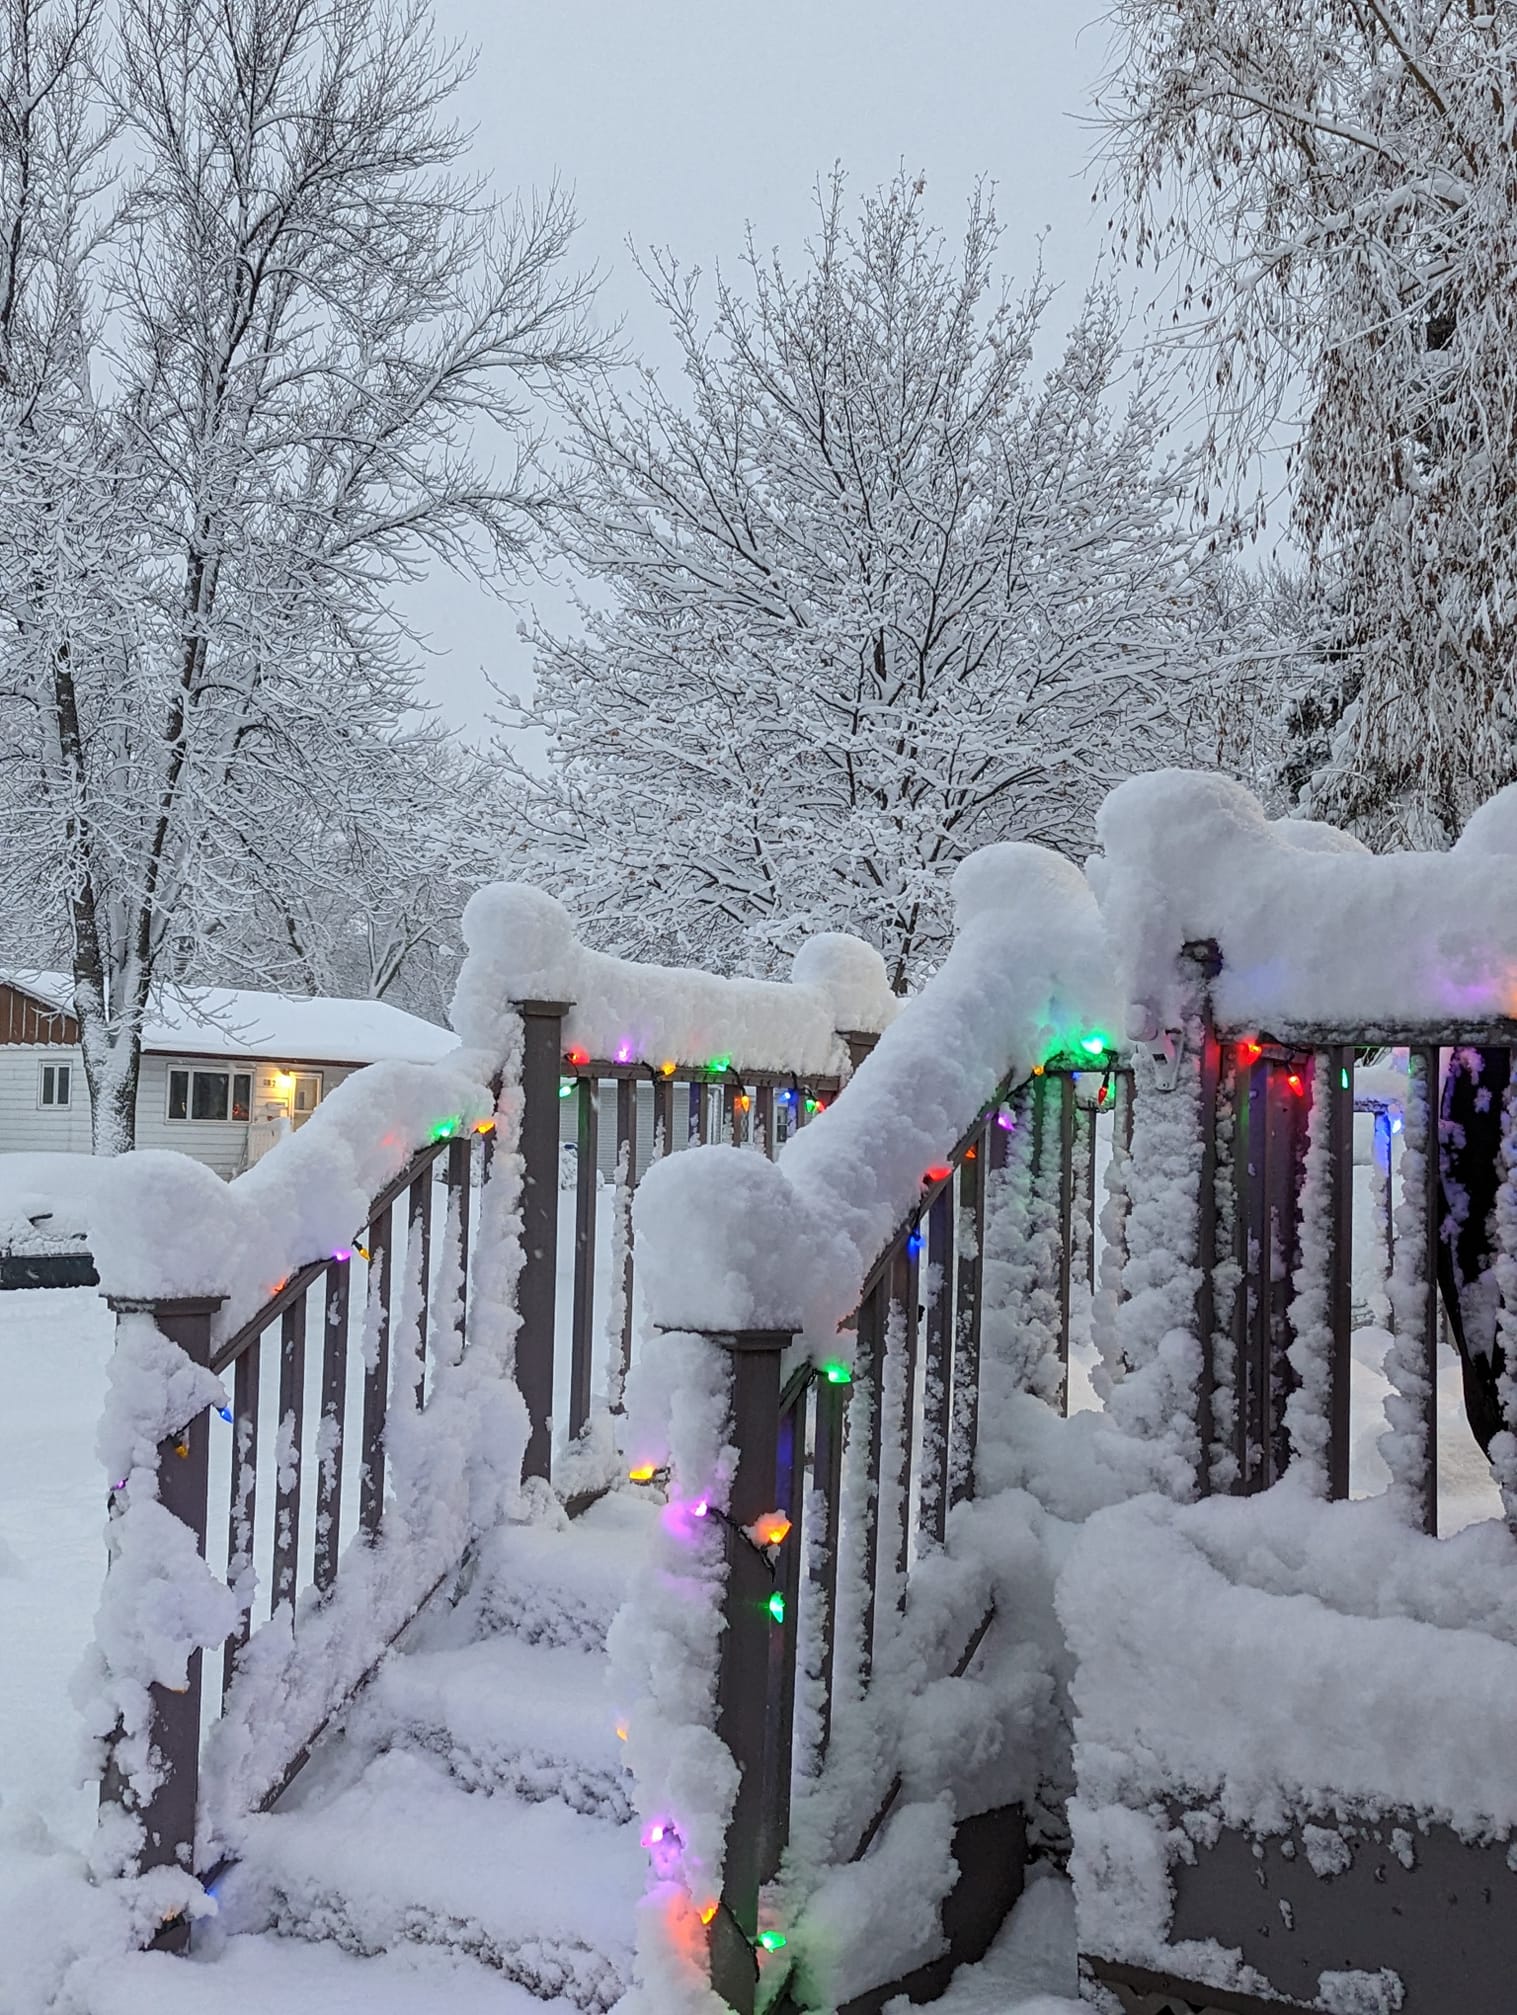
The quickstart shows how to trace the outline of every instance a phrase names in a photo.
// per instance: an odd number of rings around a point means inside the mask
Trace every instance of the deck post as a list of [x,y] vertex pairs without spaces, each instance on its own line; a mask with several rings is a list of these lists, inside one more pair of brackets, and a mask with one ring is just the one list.
[[850,1076],[856,1072],[878,1043],[879,1037],[876,1033],[868,1031],[840,1030],[837,1035],[845,1048],[848,1059]]
[[528,1412],[529,1434],[522,1476],[550,1479],[552,1455],[560,1147],[559,1080],[563,1065],[563,1023],[571,1004],[533,1000],[515,1004],[523,1022],[523,1105],[521,1126],[523,1259],[517,1295],[521,1321],[515,1375]]
[[[750,1331],[710,1336],[709,1341],[730,1354],[732,1371],[732,1440],[738,1452],[725,1524],[727,1574],[717,1692],[717,1732],[737,1763],[739,1782],[728,1839],[722,1906],[710,1927],[711,1983],[739,2015],[753,2015],[756,1990],[759,1891],[784,1845],[771,1837],[774,1802],[770,1784],[781,1770],[788,1779],[789,1757],[780,1757],[770,1736],[787,1660],[787,1639],[796,1628],[793,1604],[778,1618],[770,1601],[781,1588],[765,1555],[748,1539],[745,1528],[778,1507],[781,1362],[793,1336],[788,1331]],[[792,1473],[798,1465],[798,1450],[790,1450]]]
[[[145,1834],[136,1867],[142,1872],[158,1867],[193,1868],[198,1791],[203,1652],[197,1647],[189,1657],[186,1688],[177,1692],[155,1681],[150,1688],[152,1704],[151,1745],[167,1765],[162,1782],[146,1802],[140,1802],[117,1768],[114,1741],[110,1744],[100,1787],[100,1804],[119,1804],[139,1818]],[[159,1499],[165,1510],[190,1528],[204,1557],[208,1514],[209,1418],[204,1407],[158,1445],[157,1456]],[[114,1315],[149,1315],[160,1332],[197,1366],[208,1367],[211,1359],[211,1321],[225,1297],[211,1295],[189,1298],[106,1297]],[[155,1949],[183,1951],[189,1946],[189,1920],[179,1915],[162,1926],[152,1942]]]

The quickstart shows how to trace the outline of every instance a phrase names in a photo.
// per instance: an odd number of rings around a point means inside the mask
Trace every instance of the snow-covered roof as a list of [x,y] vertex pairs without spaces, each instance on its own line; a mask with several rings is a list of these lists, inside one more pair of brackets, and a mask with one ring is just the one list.
[[[217,1057],[364,1064],[381,1061],[436,1062],[458,1046],[454,1033],[381,1001],[288,996],[262,991],[184,985],[153,999],[144,1027],[143,1048],[150,1052],[212,1054]],[[51,1007],[72,1013],[73,984],[64,974],[21,968],[0,968],[0,979]]]

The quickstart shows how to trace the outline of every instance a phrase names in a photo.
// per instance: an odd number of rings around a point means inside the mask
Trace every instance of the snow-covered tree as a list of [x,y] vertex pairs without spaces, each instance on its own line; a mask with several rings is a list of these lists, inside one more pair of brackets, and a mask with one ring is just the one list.
[[249,872],[258,878],[258,898],[186,947],[185,976],[339,997],[383,999],[445,1024],[462,953],[458,922],[473,890],[498,876],[519,845],[510,809],[486,756],[431,731],[376,738],[364,751],[372,798],[386,807],[385,829],[343,798],[304,802],[297,827],[282,829],[277,847],[249,847]]
[[[460,61],[434,44],[420,0],[0,0],[0,780],[0,907],[71,963],[99,1150],[130,1144],[142,1013],[153,985],[177,974],[216,925],[260,895],[272,858],[293,894],[310,808],[399,864],[409,811],[377,794],[386,766],[374,750],[414,703],[404,635],[388,613],[389,590],[429,559],[492,574],[519,561],[546,503],[534,462],[528,407],[592,356],[584,287],[562,265],[573,219],[562,196],[504,210],[458,172],[464,142],[448,119]],[[499,466],[475,445],[487,417],[502,430]]]
[[646,269],[684,366],[577,397],[577,506],[563,524],[567,554],[590,583],[575,635],[536,634],[536,694],[521,720],[547,732],[552,767],[545,783],[524,776],[539,872],[567,890],[585,920],[615,949],[768,971],[811,930],[845,926],[880,944],[896,984],[933,957],[945,934],[947,877],[962,854],[996,837],[1083,848],[1093,805],[1125,772],[1178,754],[1206,666],[1197,586],[1214,563],[1214,534],[1194,526],[1184,500],[1193,470],[1163,448],[1166,408],[1141,368],[1126,383],[1116,302],[1092,292],[1052,370],[1037,379],[1031,353],[1049,295],[1041,284],[1012,299],[995,278],[999,230],[988,194],[976,194],[956,252],[927,221],[921,182],[900,177],[848,214],[841,175],[819,190],[817,227],[798,270],[758,255],[750,232],[739,281],[718,278],[708,316],[696,276],[665,254]]
[[1297,532],[1334,587],[1328,675],[1308,704],[1320,757],[1305,794],[1306,809],[1355,825],[1370,840],[1446,845],[1473,809],[1517,774],[1517,5],[1395,0],[1117,0],[1118,63],[1102,94],[1117,185],[1126,197],[1129,239],[1145,254],[1181,258],[1192,332],[1209,340],[1218,456],[1251,455],[1280,419],[1301,424],[1295,450]]

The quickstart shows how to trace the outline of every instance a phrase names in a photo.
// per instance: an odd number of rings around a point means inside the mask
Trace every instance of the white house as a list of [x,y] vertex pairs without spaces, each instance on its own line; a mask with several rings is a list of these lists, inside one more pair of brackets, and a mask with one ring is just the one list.
[[[185,986],[154,1004],[144,1034],[136,1116],[137,1146],[185,1151],[229,1178],[249,1165],[289,1127],[299,1127],[329,1092],[356,1068],[382,1060],[434,1062],[458,1045],[455,1034],[383,1002],[287,997],[266,992]],[[90,1113],[69,979],[59,973],[0,969],[0,1152],[90,1151]]]

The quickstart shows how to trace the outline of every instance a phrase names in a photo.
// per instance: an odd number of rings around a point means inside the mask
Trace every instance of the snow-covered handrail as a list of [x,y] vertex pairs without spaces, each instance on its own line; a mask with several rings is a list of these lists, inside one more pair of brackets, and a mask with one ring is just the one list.
[[[520,1191],[518,1058],[503,1027],[501,1099],[457,1063],[374,1065],[347,1078],[297,1132],[230,1184],[186,1156],[147,1152],[120,1157],[96,1184],[90,1232],[102,1286],[117,1312],[117,1342],[99,1445],[111,1491],[109,1573],[97,1623],[87,1713],[110,1764],[100,1863],[140,1886],[178,1941],[204,1903],[194,1879],[235,1846],[243,1819],[276,1791],[388,1642],[515,1496],[527,1424],[512,1380]],[[223,1707],[201,1756],[202,1664],[226,1643]],[[227,1511],[209,1518],[215,1436],[229,1438]],[[253,1582],[254,1540],[272,1497],[272,1584]],[[259,1461],[260,1417],[277,1369],[277,1434]],[[315,1502],[313,1557],[303,1554],[302,1496]],[[434,1181],[446,1169],[446,1210],[433,1235]],[[474,1197],[479,1166],[492,1146],[491,1177]]]
[[404,1171],[419,1150],[493,1122],[496,1100],[487,1081],[460,1067],[461,1052],[438,1064],[379,1063],[352,1073],[324,1099],[303,1126],[247,1171],[227,1183],[203,1164],[179,1153],[147,1149],[120,1157],[103,1172],[91,1216],[90,1237],[103,1292],[117,1298],[154,1299],[207,1294],[223,1297],[212,1327],[215,1343],[232,1336],[300,1269],[348,1248],[369,1219],[373,1199]]
[[953,876],[957,934],[942,967],[892,1022],[839,1101],[786,1145],[774,1166],[715,1148],[664,1162],[639,1191],[636,1217],[649,1310],[661,1326],[702,1330],[781,1329],[807,1333],[823,1358],[835,1351],[838,1327],[856,1308],[865,1280],[897,1231],[921,1202],[924,1174],[946,1161],[998,1088],[1061,1056],[1096,1067],[1115,1049],[1119,1010],[1097,906],[1081,872],[1064,858],[1032,845],[1004,842],[968,856]]
[[1161,1027],[1173,1021],[1177,1000],[1176,955],[1187,942],[1211,941],[1222,955],[1210,998],[1219,1029],[1323,1041],[1478,1040],[1483,1029],[1502,1041],[1517,1038],[1517,786],[1508,787],[1476,813],[1450,853],[1374,855],[1348,834],[1310,821],[1267,818],[1257,799],[1243,787],[1211,772],[1164,771],[1128,780],[1110,794],[1096,817],[1100,848],[1087,870],[1102,905],[1125,998]]
[[735,978],[614,958],[583,945],[568,912],[553,896],[527,885],[499,883],[475,893],[465,909],[462,926],[467,952],[454,995],[452,1019],[466,1049],[492,1054],[500,1047],[500,1019],[516,1002],[565,1002],[564,1045],[598,1062],[699,1067],[723,1058],[744,1069],[836,1078],[848,1068],[842,1032],[877,1034],[891,1023],[902,1004],[890,990],[881,954],[861,940],[836,931],[815,936],[798,951],[788,983]]

